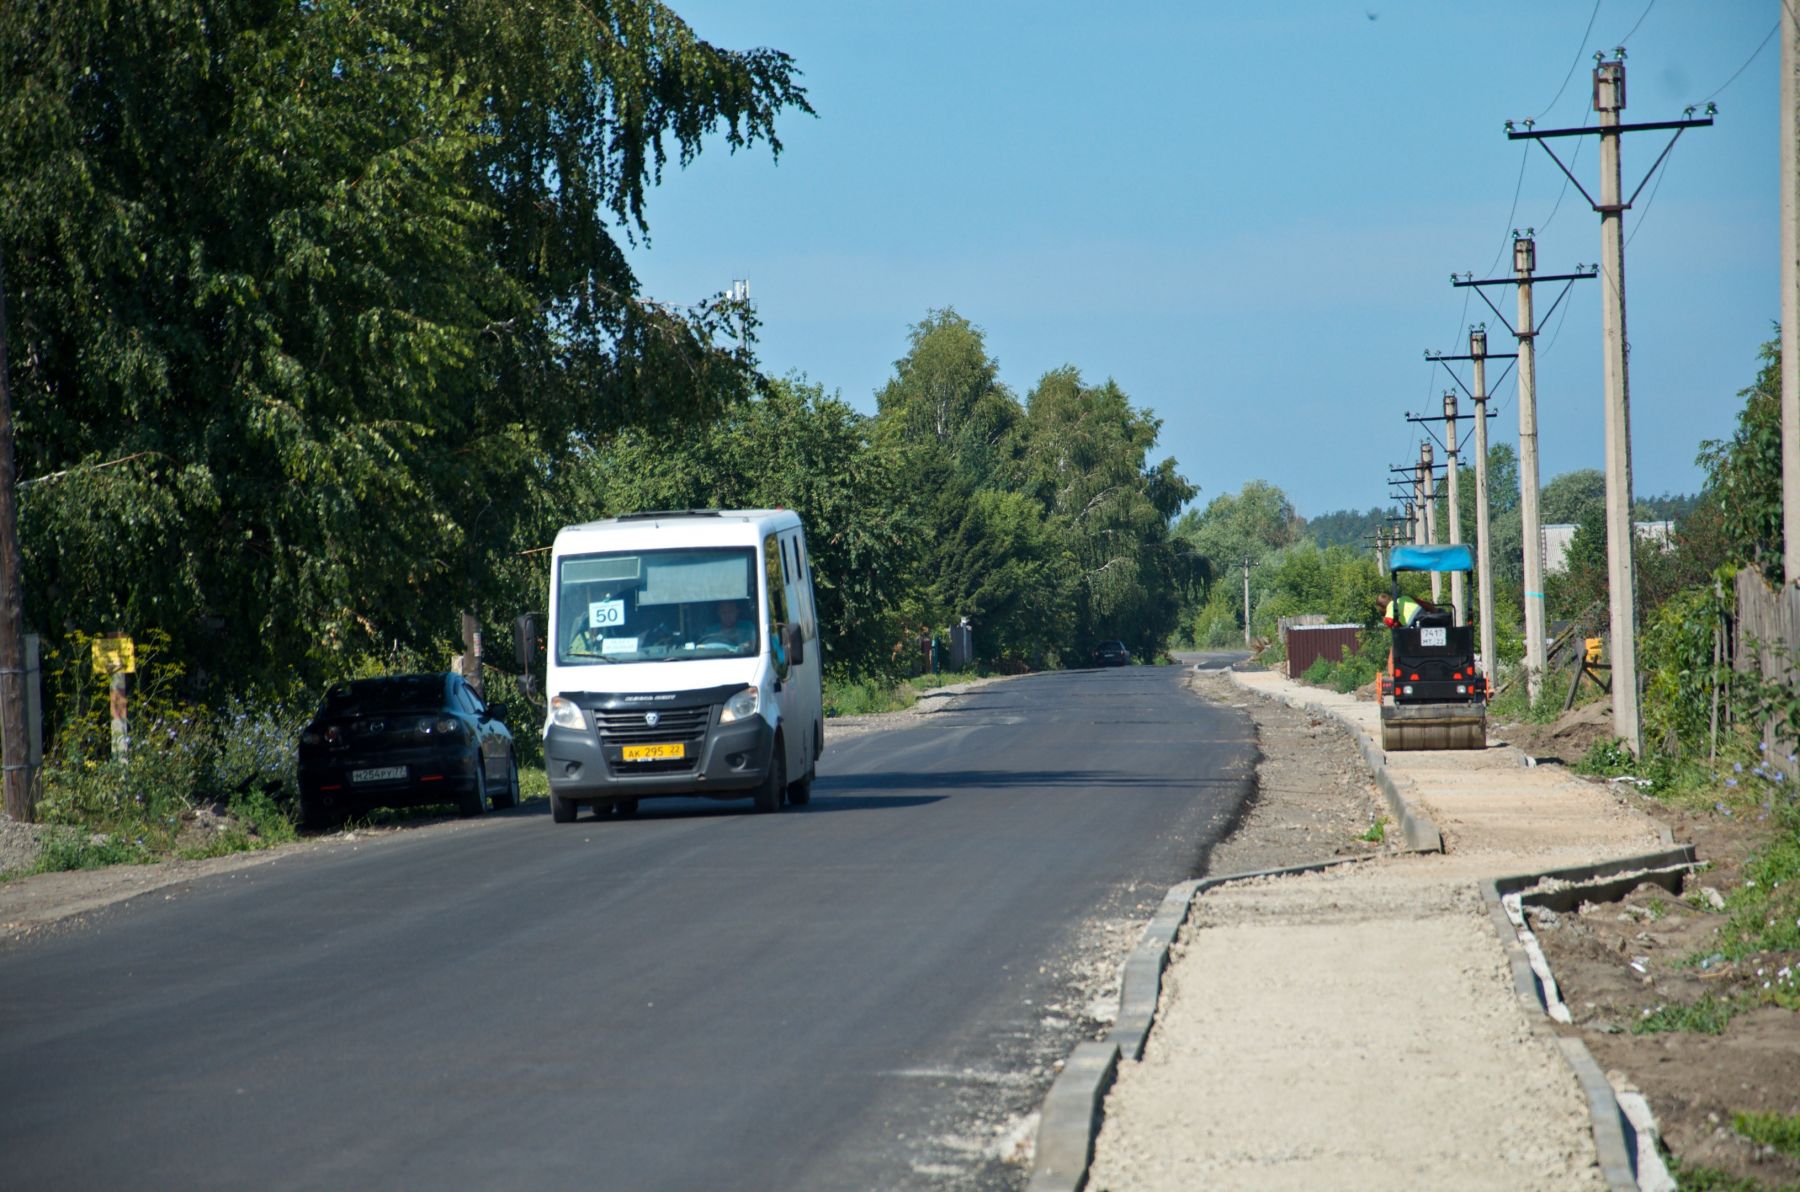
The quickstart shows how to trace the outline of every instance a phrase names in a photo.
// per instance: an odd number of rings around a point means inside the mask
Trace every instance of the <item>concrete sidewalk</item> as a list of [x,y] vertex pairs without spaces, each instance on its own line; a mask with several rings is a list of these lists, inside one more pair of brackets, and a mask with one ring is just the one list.
[[[1548,1029],[1520,1002],[1507,957],[1478,890],[1479,880],[1652,852],[1666,845],[1666,830],[1602,787],[1573,779],[1556,767],[1527,768],[1519,751],[1491,743],[1485,752],[1391,753],[1384,763],[1401,798],[1441,831],[1445,853],[1396,856],[1307,874],[1225,885],[1196,898],[1164,976],[1156,1020],[1142,1059],[1122,1058],[1106,1106],[1087,1187],[1112,1190],[1225,1188],[1534,1189],[1604,1188],[1586,1097]],[[1336,716],[1379,742],[1378,706],[1255,671],[1232,676],[1247,690]]]

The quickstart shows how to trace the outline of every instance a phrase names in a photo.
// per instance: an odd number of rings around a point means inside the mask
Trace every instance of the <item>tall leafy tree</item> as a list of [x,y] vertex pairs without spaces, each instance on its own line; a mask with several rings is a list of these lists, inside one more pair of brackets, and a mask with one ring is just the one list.
[[1718,515],[1728,551],[1740,560],[1757,565],[1771,582],[1780,585],[1785,579],[1781,499],[1780,347],[1778,338],[1761,346],[1762,364],[1754,384],[1738,393],[1744,403],[1731,438],[1702,442],[1697,462],[1707,473],[1703,493]]
[[786,507],[798,511],[805,522],[827,664],[843,674],[881,673],[892,664],[892,646],[900,638],[900,594],[911,580],[916,539],[906,522],[898,469],[891,453],[873,441],[872,420],[817,385],[791,378],[772,381],[756,399],[735,405],[710,423],[673,434],[658,430],[632,430],[583,455],[568,471],[573,505],[585,518],[652,509],[707,507]]
[[806,103],[785,55],[719,51],[652,0],[552,0],[541,4],[239,0],[76,1],[0,6],[0,246],[18,294],[11,312],[23,475],[40,478],[24,501],[31,617],[43,627],[161,626],[200,668],[304,669],[392,639],[418,645],[448,633],[458,604],[517,601],[497,588],[490,560],[535,536],[542,485],[583,438],[649,418],[716,411],[749,389],[750,360],[720,338],[729,313],[715,304],[681,313],[641,298],[615,237],[643,233],[645,196],[671,154],[685,162],[719,131],[731,148],[774,139],[775,114]]
[[998,363],[988,355],[982,330],[952,309],[932,310],[909,333],[909,352],[895,363],[895,374],[878,393],[878,436],[897,456],[920,551],[917,589],[905,608],[909,622],[941,626],[966,615],[974,622],[977,653],[990,660],[1003,656],[1044,660],[1066,636],[1068,581],[1061,540],[1044,524],[1048,513],[1041,503],[1019,491],[1017,466],[1024,409],[999,378]]
[[1077,657],[1094,639],[1121,639],[1144,657],[1162,646],[1176,624],[1181,600],[1197,587],[1201,574],[1198,555],[1186,542],[1170,538],[1170,521],[1198,491],[1180,475],[1173,457],[1149,464],[1162,422],[1131,405],[1126,394],[1110,379],[1098,386],[1086,386],[1076,368],[1066,367],[1045,374],[1027,400],[1022,468],[1025,481],[1057,524],[1076,571],[1076,640],[1068,644]]
[[1247,482],[1238,493],[1220,494],[1199,511],[1190,510],[1177,521],[1174,532],[1188,539],[1199,553],[1210,562],[1214,576],[1235,577],[1242,560],[1248,558],[1253,564],[1270,554],[1298,541],[1305,525],[1282,489],[1263,480]]

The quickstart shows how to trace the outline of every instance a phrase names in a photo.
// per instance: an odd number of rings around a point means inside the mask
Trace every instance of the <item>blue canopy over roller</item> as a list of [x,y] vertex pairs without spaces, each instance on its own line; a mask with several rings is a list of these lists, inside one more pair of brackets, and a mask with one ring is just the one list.
[[1441,545],[1401,545],[1393,547],[1390,553],[1389,566],[1391,571],[1464,572],[1475,570],[1475,562],[1472,548],[1465,544],[1445,544]]

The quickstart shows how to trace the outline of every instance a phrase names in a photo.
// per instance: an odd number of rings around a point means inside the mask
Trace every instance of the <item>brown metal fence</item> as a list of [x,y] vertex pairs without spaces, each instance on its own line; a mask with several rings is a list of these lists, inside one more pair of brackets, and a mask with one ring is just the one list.
[[[1765,681],[1783,683],[1791,688],[1800,678],[1795,662],[1800,636],[1800,585],[1773,589],[1756,570],[1747,568],[1736,573],[1736,621],[1731,654],[1734,669],[1740,673],[1756,673]],[[1792,776],[1800,776],[1795,763],[1786,760],[1796,752],[1796,742],[1782,737],[1773,721],[1764,729],[1763,740],[1766,760],[1786,770]]]
[[1288,678],[1298,678],[1320,658],[1332,663],[1339,662],[1346,652],[1353,655],[1360,653],[1362,626],[1354,624],[1288,624],[1283,630],[1287,659]]

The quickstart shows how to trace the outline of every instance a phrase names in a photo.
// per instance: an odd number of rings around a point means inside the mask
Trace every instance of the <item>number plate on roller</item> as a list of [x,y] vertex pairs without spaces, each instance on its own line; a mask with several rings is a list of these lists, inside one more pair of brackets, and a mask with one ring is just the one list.
[[1443,647],[1447,645],[1447,630],[1442,627],[1427,627],[1421,629],[1420,646],[1430,646]]
[[685,758],[685,744],[678,742],[622,746],[622,761],[643,761],[676,760]]

